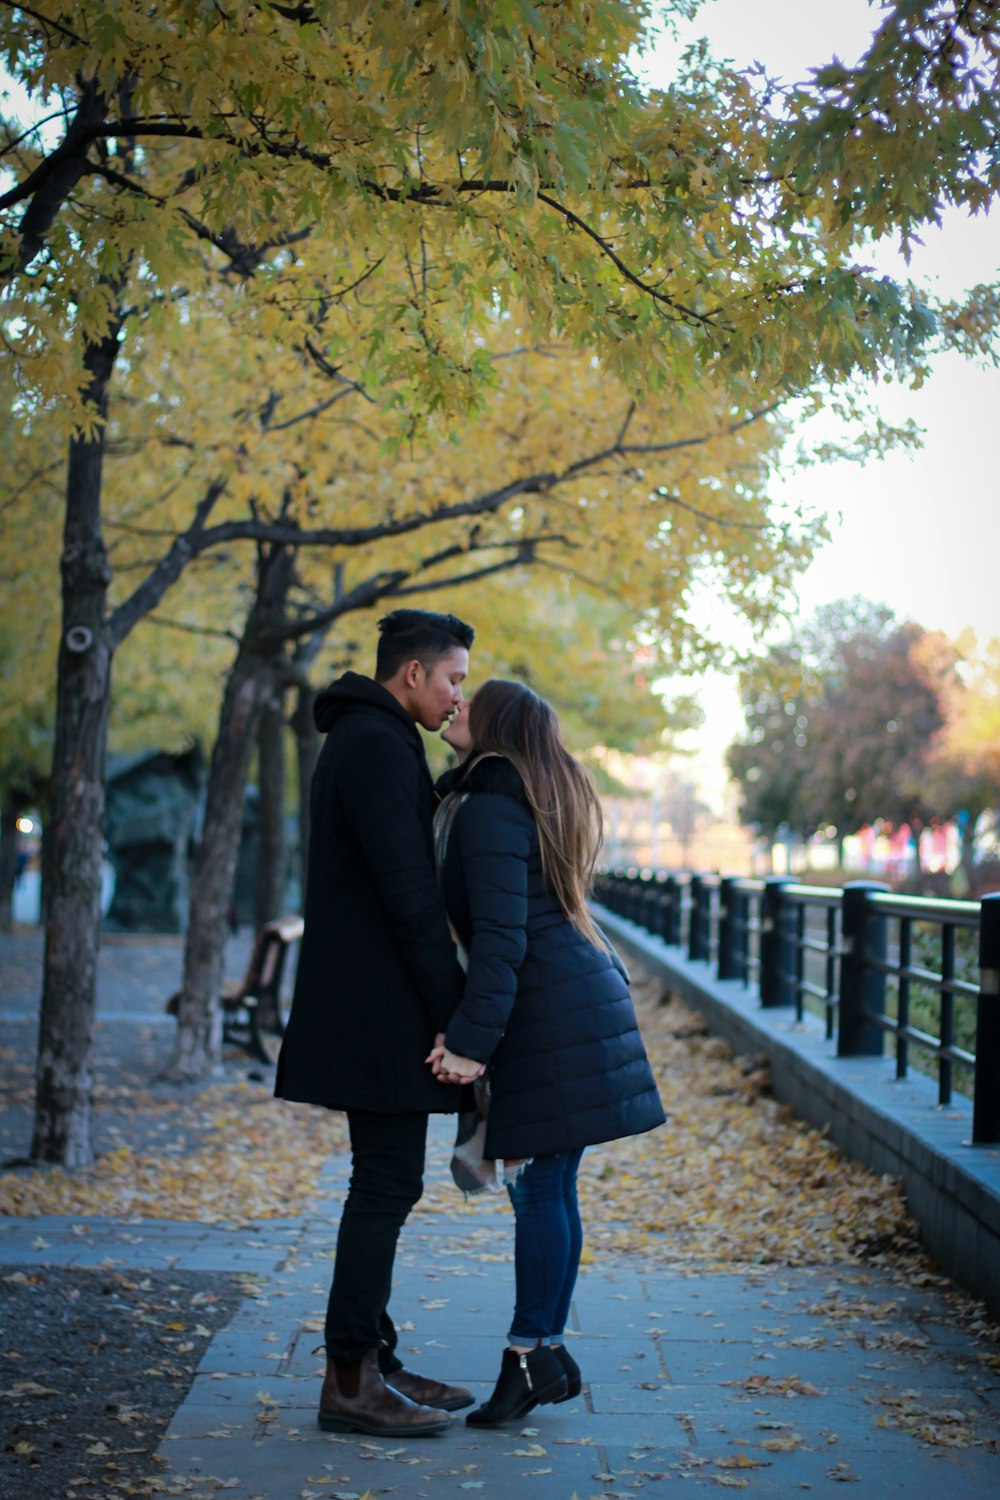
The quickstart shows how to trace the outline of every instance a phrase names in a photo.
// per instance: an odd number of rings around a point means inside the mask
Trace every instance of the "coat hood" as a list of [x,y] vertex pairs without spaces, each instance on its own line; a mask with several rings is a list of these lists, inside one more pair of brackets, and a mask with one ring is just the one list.
[[419,736],[413,719],[392,694],[372,679],[349,670],[316,697],[313,710],[316,727],[321,733],[328,733],[344,713],[361,706],[367,706],[379,709],[398,719],[407,726],[419,741]]

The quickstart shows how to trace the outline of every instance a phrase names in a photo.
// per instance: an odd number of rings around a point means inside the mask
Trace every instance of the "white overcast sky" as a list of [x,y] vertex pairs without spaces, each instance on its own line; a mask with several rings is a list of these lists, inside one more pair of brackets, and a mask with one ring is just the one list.
[[[913,419],[924,432],[922,450],[860,465],[844,462],[793,472],[774,482],[773,493],[798,498],[828,514],[833,535],[802,579],[797,595],[805,616],[821,604],[858,593],[888,605],[900,616],[954,636],[970,625],[982,641],[1000,634],[1000,372],[951,355],[941,357],[921,391],[883,385],[879,405],[890,421]],[[744,67],[756,60],[787,81],[799,80],[836,54],[848,63],[858,59],[877,23],[878,7],[859,0],[708,0],[684,31],[685,38],[708,37],[713,54]],[[912,258],[909,274],[947,296],[959,295],[969,286],[996,279],[1000,270],[1000,219],[949,214],[941,230],[930,230]],[[700,694],[709,720],[702,738],[708,762],[741,725],[732,685],[709,679]],[[670,77],[677,53],[676,45],[664,42],[648,65],[651,79]],[[872,257],[885,271],[906,275],[900,256],[886,245]]]

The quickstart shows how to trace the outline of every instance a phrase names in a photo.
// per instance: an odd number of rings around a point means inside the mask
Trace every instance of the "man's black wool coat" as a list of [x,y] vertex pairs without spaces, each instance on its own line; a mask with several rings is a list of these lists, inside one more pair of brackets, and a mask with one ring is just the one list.
[[462,1088],[437,1082],[424,1061],[437,1033],[445,1030],[464,986],[434,870],[432,820],[437,801],[416,723],[391,694],[372,680],[349,671],[316,699],[316,726],[328,735],[313,778],[305,923],[292,1008],[278,1063],[276,1090],[278,1097],[333,1107],[385,1112],[458,1110],[463,1100]]

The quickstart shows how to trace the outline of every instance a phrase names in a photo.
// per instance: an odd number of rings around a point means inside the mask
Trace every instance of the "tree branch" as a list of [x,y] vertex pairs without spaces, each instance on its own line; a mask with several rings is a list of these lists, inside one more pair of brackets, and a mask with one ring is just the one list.
[[304,411],[277,423],[270,424],[267,430],[271,433],[281,432],[323,414],[354,391],[359,391],[364,395],[363,390],[353,382],[343,381],[346,387],[325,400]]
[[16,9],[36,21],[44,28],[49,28],[59,33],[69,40],[78,45],[85,45],[84,38],[78,35],[61,22],[39,12],[17,0],[0,0],[7,9]]
[[387,593],[394,598],[433,592],[475,582],[519,566],[532,566],[537,562],[531,543],[524,543],[517,556],[465,573],[456,574],[445,579],[430,582],[426,581],[394,588]]
[[328,608],[275,628],[275,637],[278,641],[291,642],[327,629],[342,614],[369,607],[397,584],[412,575],[407,570],[397,570],[393,572],[381,572],[347,591]]
[[210,485],[196,508],[194,517],[186,532],[177,537],[146,578],[111,614],[108,624],[113,647],[120,645],[137,623],[156,606],[187,565],[199,552],[198,542],[212,509],[226,489],[226,479],[215,479]]
[[59,211],[79,179],[90,170],[86,153],[97,123],[104,120],[108,103],[94,80],[88,80],[82,86],[78,108],[59,146],[19,184],[0,196],[0,211],[30,199],[17,229],[18,252],[2,275],[8,281],[25,269],[44,246],[46,236]]
[[152,624],[175,631],[220,639],[239,646],[241,638],[237,632],[198,625],[193,625],[157,614],[155,611],[148,614],[148,619]]
[[628,267],[612,248],[608,241],[583,219],[546,192],[539,191],[537,197],[562,216],[567,222],[587,235],[628,281],[657,302],[666,306],[686,320],[696,322],[708,328],[714,328],[715,314],[707,315],[688,307],[644,281]]
[[61,457],[38,468],[24,479],[11,494],[0,503],[0,515],[15,506],[22,494],[36,482],[63,468],[65,463],[65,457]]
[[[479,580],[519,565],[528,565],[534,561],[536,548],[542,541],[560,538],[536,537],[515,542],[453,547],[424,559],[410,568],[376,574],[342,594],[330,607],[276,628],[275,641],[289,642],[327,629],[339,616],[371,606],[386,597],[403,597],[417,593],[430,592]],[[502,547],[515,548],[512,557],[439,580],[412,582],[415,578],[455,556],[466,556],[477,550],[496,550]]]
[[637,402],[633,399],[629,404],[627,411],[617,436],[615,446],[620,447],[623,442],[632,419],[637,407]]
[[6,156],[15,150],[23,142],[53,120],[61,118],[69,119],[69,113],[65,108],[53,112],[39,120],[33,121],[31,125],[25,128],[19,135],[8,140],[0,151],[0,157]]
[[728,529],[730,528],[756,532],[766,532],[774,529],[775,523],[752,523],[704,511],[682,500],[678,496],[659,490],[660,498],[677,508],[686,511],[706,523]]
[[[255,517],[207,527],[208,516],[227,485],[224,480],[215,480],[198,506],[193,523],[172,545],[144,582],[113,613],[109,622],[114,643],[119,644],[134,626],[156,604],[188,563],[214,547],[238,541],[293,547],[318,546],[350,548],[385,539],[407,535],[431,525],[497,513],[511,500],[521,495],[544,494],[613,458],[636,453],[662,453],[712,441],[716,437],[728,435],[774,411],[777,402],[737,421],[721,431],[652,445],[615,443],[566,467],[562,472],[545,472],[524,475],[501,487],[463,501],[439,505],[428,511],[364,527],[303,529],[289,521],[265,521]],[[335,619],[345,608],[334,606],[314,619],[297,622],[289,639],[306,635],[322,621]],[[750,525],[704,514],[702,518],[725,527]],[[410,574],[375,575],[395,580],[391,587],[399,588]],[[515,541],[482,543],[478,550],[519,544]],[[438,560],[455,553],[450,548],[438,556]],[[668,496],[682,508],[693,509]],[[367,607],[356,603],[351,608]]]
[[526,474],[498,488],[463,501],[439,505],[427,511],[365,527],[301,529],[293,523],[255,519],[230,521],[186,534],[191,558],[216,546],[238,541],[266,542],[287,546],[359,547],[377,541],[410,534],[427,526],[499,512],[507,502],[522,495],[545,494],[614,457],[624,457],[634,453],[663,453],[705,443],[734,432],[774,410],[773,404],[717,432],[655,444],[613,444],[567,466],[564,470]]
[[332,364],[323,352],[316,347],[312,340],[307,337],[303,346],[305,351],[312,360],[318,370],[327,377],[338,382],[363,396],[365,400],[374,405],[378,404],[360,383],[342,375],[337,367]]

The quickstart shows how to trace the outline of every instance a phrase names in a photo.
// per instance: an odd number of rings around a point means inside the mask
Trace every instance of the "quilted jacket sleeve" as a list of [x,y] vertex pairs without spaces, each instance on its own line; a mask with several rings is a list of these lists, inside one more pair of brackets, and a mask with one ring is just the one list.
[[452,834],[454,854],[460,861],[472,931],[464,995],[446,1031],[446,1045],[456,1054],[488,1063],[502,1038],[516,998],[519,971],[527,949],[528,863],[534,832],[532,816],[505,796],[473,795],[460,811]]
[[434,868],[432,849],[419,815],[419,763],[398,737],[375,730],[357,738],[352,756],[338,776],[338,790],[345,819],[353,829],[366,864],[387,911],[395,938],[436,1032],[444,1031],[461,991],[464,977],[457,958]]

